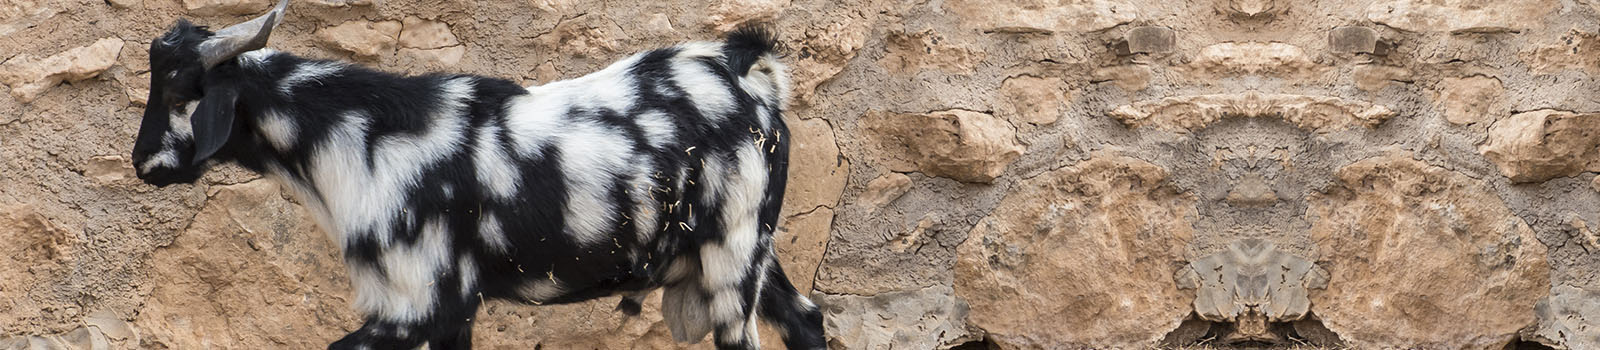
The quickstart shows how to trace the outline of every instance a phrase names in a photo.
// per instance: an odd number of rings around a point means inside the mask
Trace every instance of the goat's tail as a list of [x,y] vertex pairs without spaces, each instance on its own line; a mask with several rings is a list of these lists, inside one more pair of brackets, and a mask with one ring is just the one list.
[[774,32],[764,25],[745,24],[727,34],[724,49],[728,67],[735,76],[755,80],[742,83],[748,91],[771,93],[779,101],[786,100],[789,92],[789,80],[785,66],[777,59],[778,41]]

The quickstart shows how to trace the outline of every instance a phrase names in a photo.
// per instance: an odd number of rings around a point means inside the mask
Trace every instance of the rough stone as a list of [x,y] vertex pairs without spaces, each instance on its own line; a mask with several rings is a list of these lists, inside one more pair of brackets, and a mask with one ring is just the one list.
[[364,6],[369,6],[373,4],[372,0],[309,0],[308,2],[322,6],[335,7]]
[[276,2],[271,0],[183,0],[184,7],[190,14],[201,16],[240,15],[253,14],[259,14],[264,12]]
[[918,71],[931,69],[956,74],[970,74],[975,64],[984,59],[985,53],[968,45],[955,44],[949,39],[931,30],[926,30],[919,32],[910,33],[898,31],[890,33],[886,40],[886,54],[878,62],[893,73],[913,73]]
[[893,349],[939,349],[955,345],[973,335],[968,333],[965,326],[968,308],[964,301],[953,296],[950,286],[935,286],[918,290],[884,293],[871,296],[841,295],[822,295],[818,302],[824,313],[824,325],[830,349],[888,350]]
[[561,22],[550,33],[539,36],[541,49],[556,50],[564,54],[579,57],[601,57],[616,50],[615,35],[605,27],[612,25],[601,15],[583,15],[577,18]]
[[1600,348],[1600,324],[1600,291],[1589,290],[1573,286],[1553,286],[1548,299],[1539,301],[1535,308],[1539,322],[1537,328],[1532,332],[1531,336],[1549,345],[1569,349],[1587,349]]
[[1001,32],[1088,32],[1102,30],[1133,21],[1137,17],[1134,6],[1122,3],[1104,0],[1073,0],[1069,1],[1049,0],[955,0],[944,3],[946,8],[970,24],[983,30]]
[[83,171],[84,175],[99,184],[103,185],[115,183],[134,178],[135,173],[132,164],[122,156],[100,156],[92,157]]
[[154,279],[164,282],[154,284],[135,325],[145,336],[145,346],[178,349],[214,347],[233,348],[321,348],[345,335],[345,330],[359,326],[361,321],[352,308],[348,283],[339,250],[308,220],[306,210],[286,200],[272,181],[259,180],[236,185],[214,187],[205,207],[173,243],[155,251],[149,267]]
[[27,54],[19,55],[0,64],[0,81],[11,87],[11,94],[20,101],[29,102],[36,98],[46,90],[64,81],[75,82],[95,77],[115,64],[124,44],[123,40],[116,38],[102,38],[87,46],[75,48],[38,60]]
[[1148,65],[1137,64],[1097,68],[1092,71],[1091,75],[1095,82],[1107,81],[1127,92],[1134,92],[1143,90],[1148,86],[1152,76],[1152,72]]
[[1573,28],[1566,34],[1556,40],[1551,44],[1538,46],[1521,54],[1522,60],[1526,62],[1538,73],[1549,74],[1568,69],[1580,70],[1593,74],[1600,73],[1600,33],[1584,32]]
[[1478,76],[1471,76],[1464,78],[1445,78],[1441,83],[1443,89],[1439,98],[1442,103],[1446,120],[1455,125],[1465,125],[1478,123],[1488,120],[1497,120],[1510,113],[1510,108],[1504,102],[1504,90],[1497,78]]
[[1110,114],[1130,127],[1153,127],[1165,130],[1199,130],[1224,118],[1239,117],[1278,117],[1290,122],[1304,130],[1324,132],[1353,128],[1359,126],[1374,127],[1396,114],[1384,106],[1334,97],[1278,94],[1262,94],[1250,92],[1241,94],[1198,95],[1170,97],[1152,101],[1144,101],[1116,108]]
[[1152,26],[1141,26],[1130,29],[1125,38],[1128,48],[1128,53],[1162,54],[1172,52],[1176,44],[1176,35],[1174,31],[1168,28]]
[[869,182],[864,192],[856,197],[857,202],[867,206],[869,214],[889,205],[890,203],[904,195],[911,188],[912,182],[909,176],[901,173],[889,172],[874,179]]
[[19,325],[25,321],[53,318],[35,298],[35,294],[48,292],[47,287],[60,282],[72,266],[81,242],[78,234],[61,227],[40,213],[33,206],[19,205],[0,207],[0,241],[8,243],[0,245],[0,293],[9,297],[0,298],[0,334],[11,335],[18,331],[11,325]]
[[1582,114],[1558,110],[1543,109],[1519,113],[1494,122],[1489,129],[1488,141],[1478,149],[1486,158],[1497,165],[1500,171],[1514,182],[1537,182],[1557,177],[1572,176],[1584,171],[1600,171],[1600,113]]
[[1408,83],[1412,82],[1412,72],[1402,67],[1371,64],[1364,64],[1356,67],[1352,73],[1352,78],[1357,88],[1369,92],[1375,92],[1380,91],[1394,82]]
[[407,17],[403,19],[402,28],[399,33],[398,40],[400,47],[406,48],[430,50],[460,45],[459,40],[450,29],[448,24],[442,22],[427,20],[415,17]]
[[1541,22],[1540,18],[1550,11],[1561,7],[1552,0],[1514,1],[1476,1],[1464,0],[1442,1],[1420,0],[1397,0],[1372,4],[1367,11],[1367,20],[1407,31],[1420,32],[1482,33],[1518,31],[1526,29]]
[[1365,53],[1369,54],[1377,52],[1378,46],[1378,36],[1375,30],[1367,27],[1341,27],[1332,29],[1329,33],[1329,46],[1332,51],[1342,53]]
[[718,32],[727,32],[746,22],[770,20],[777,17],[784,9],[790,6],[791,0],[721,0],[711,7],[710,15],[705,17],[705,23]]
[[869,28],[867,22],[861,19],[850,17],[841,18],[835,17],[828,22],[815,24],[805,28],[800,38],[792,46],[796,56],[789,64],[792,84],[792,97],[796,103],[807,103],[819,85],[831,79],[841,71],[849,61],[853,59],[865,44]]
[[368,21],[348,21],[338,25],[317,31],[316,36],[318,40],[332,48],[342,51],[349,52],[362,57],[374,57],[394,50],[397,38],[401,31],[401,22],[395,21],[372,22]]
[[846,185],[850,169],[849,162],[841,156],[832,128],[827,121],[819,119],[797,120],[786,119],[790,134],[773,136],[778,137],[790,138],[790,177],[785,194],[784,217],[822,207],[834,208],[839,204],[839,200]]
[[466,54],[466,50],[465,46],[453,46],[437,49],[421,49],[403,48],[399,50],[400,54],[423,62],[427,62],[430,66],[443,67],[450,67],[459,64]]
[[1054,123],[1065,111],[1070,100],[1070,95],[1066,90],[1065,84],[1061,78],[1044,78],[1028,75],[1009,77],[1002,83],[1000,92],[1004,98],[1003,103],[998,106],[999,115],[1016,123],[1029,123],[1037,125],[1046,125]]
[[1005,348],[1108,348],[1152,346],[1189,315],[1194,293],[1179,290],[1172,279],[1193,232],[1189,219],[1194,217],[1194,199],[1178,192],[1165,182],[1168,173],[1156,165],[1137,159],[1101,154],[1075,165],[1045,173],[1021,182],[988,216],[980,220],[957,250],[955,292],[970,304],[969,324],[987,333],[986,338]]
[[969,182],[991,182],[1003,172],[1007,166],[1023,154],[1024,148],[1016,142],[1014,128],[1003,120],[987,114],[965,110],[953,109],[920,114],[907,114],[875,111],[862,118],[864,127],[873,133],[869,136],[876,138],[891,169],[900,172],[920,171],[928,174]]
[[1327,282],[1327,272],[1306,259],[1277,249],[1273,243],[1256,239],[1244,239],[1230,242],[1227,250],[1193,260],[1184,268],[1179,270],[1177,277],[1179,287],[1197,290],[1193,308],[1202,320],[1236,323],[1235,331],[1226,338],[1248,341],[1265,341],[1280,340],[1267,331],[1267,322],[1279,323],[1295,321],[1308,315],[1310,304],[1308,293],[1311,288],[1323,289]]
[[1316,260],[1331,273],[1327,289],[1311,291],[1312,309],[1329,329],[1359,347],[1382,347],[1454,349],[1500,349],[1517,336],[1518,331],[1535,323],[1533,306],[1550,291],[1550,270],[1544,245],[1534,237],[1534,231],[1479,180],[1413,159],[1411,154],[1396,152],[1348,164],[1337,171],[1335,185],[1324,194],[1312,194],[1310,212],[1315,217],[1311,230],[1312,239],[1318,243]]
[[778,258],[787,275],[796,288],[804,293],[812,292],[816,272],[825,252],[826,244],[830,234],[831,226],[835,213],[833,209],[826,207],[820,207],[812,211],[798,214],[787,218],[783,221],[782,228],[775,238],[775,248],[778,252]]
[[1303,77],[1319,73],[1325,68],[1312,61],[1301,48],[1290,44],[1274,42],[1267,43],[1255,42],[1229,42],[1206,46],[1185,68],[1195,77],[1213,77],[1245,75],[1262,75]]

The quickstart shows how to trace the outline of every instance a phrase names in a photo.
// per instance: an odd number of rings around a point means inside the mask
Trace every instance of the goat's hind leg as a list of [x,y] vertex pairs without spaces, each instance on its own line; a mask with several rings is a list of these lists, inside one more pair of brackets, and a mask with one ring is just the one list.
[[766,280],[761,291],[759,306],[759,313],[762,318],[779,330],[786,348],[793,350],[826,349],[823,327],[823,317],[818,307],[807,298],[798,292],[777,262],[775,258],[768,267]]

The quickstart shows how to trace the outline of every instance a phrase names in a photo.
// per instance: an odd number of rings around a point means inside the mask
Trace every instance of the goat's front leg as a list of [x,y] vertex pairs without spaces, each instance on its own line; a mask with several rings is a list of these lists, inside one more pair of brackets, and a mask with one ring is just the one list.
[[[383,317],[381,312],[369,316],[362,327],[329,346],[330,350],[358,349],[369,350],[405,350],[416,349],[426,342],[431,350],[471,349],[471,327],[481,301],[476,288],[461,288],[462,283],[471,286],[470,280],[461,280],[455,272],[441,274],[434,284],[423,286],[432,289],[431,298],[424,304],[431,307],[426,310],[411,310],[416,314],[427,315],[419,318],[400,320]],[[367,292],[400,293],[392,290],[374,289]]]
[[[328,350],[358,350],[416,349],[426,342],[431,350],[471,349],[471,331],[472,323],[470,319],[456,319],[452,316],[449,320],[431,319],[426,322],[405,323],[384,321],[370,316],[362,327],[329,346]],[[458,312],[446,312],[453,315]]]
[[369,316],[362,327],[330,345],[328,350],[367,350],[390,349],[417,349],[426,339],[419,325],[385,321]]

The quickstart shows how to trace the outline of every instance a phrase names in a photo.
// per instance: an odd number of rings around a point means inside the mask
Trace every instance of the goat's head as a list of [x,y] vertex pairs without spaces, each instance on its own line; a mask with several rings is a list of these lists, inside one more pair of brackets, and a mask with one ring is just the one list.
[[281,21],[288,0],[281,0],[275,8],[258,18],[213,32],[180,19],[168,32],[152,41],[149,51],[151,85],[140,129],[133,148],[132,159],[138,177],[147,183],[162,186],[178,183],[193,183],[210,167],[207,161],[226,144],[234,127],[239,92],[234,81],[209,73],[233,63],[239,54],[264,47],[272,30]]

